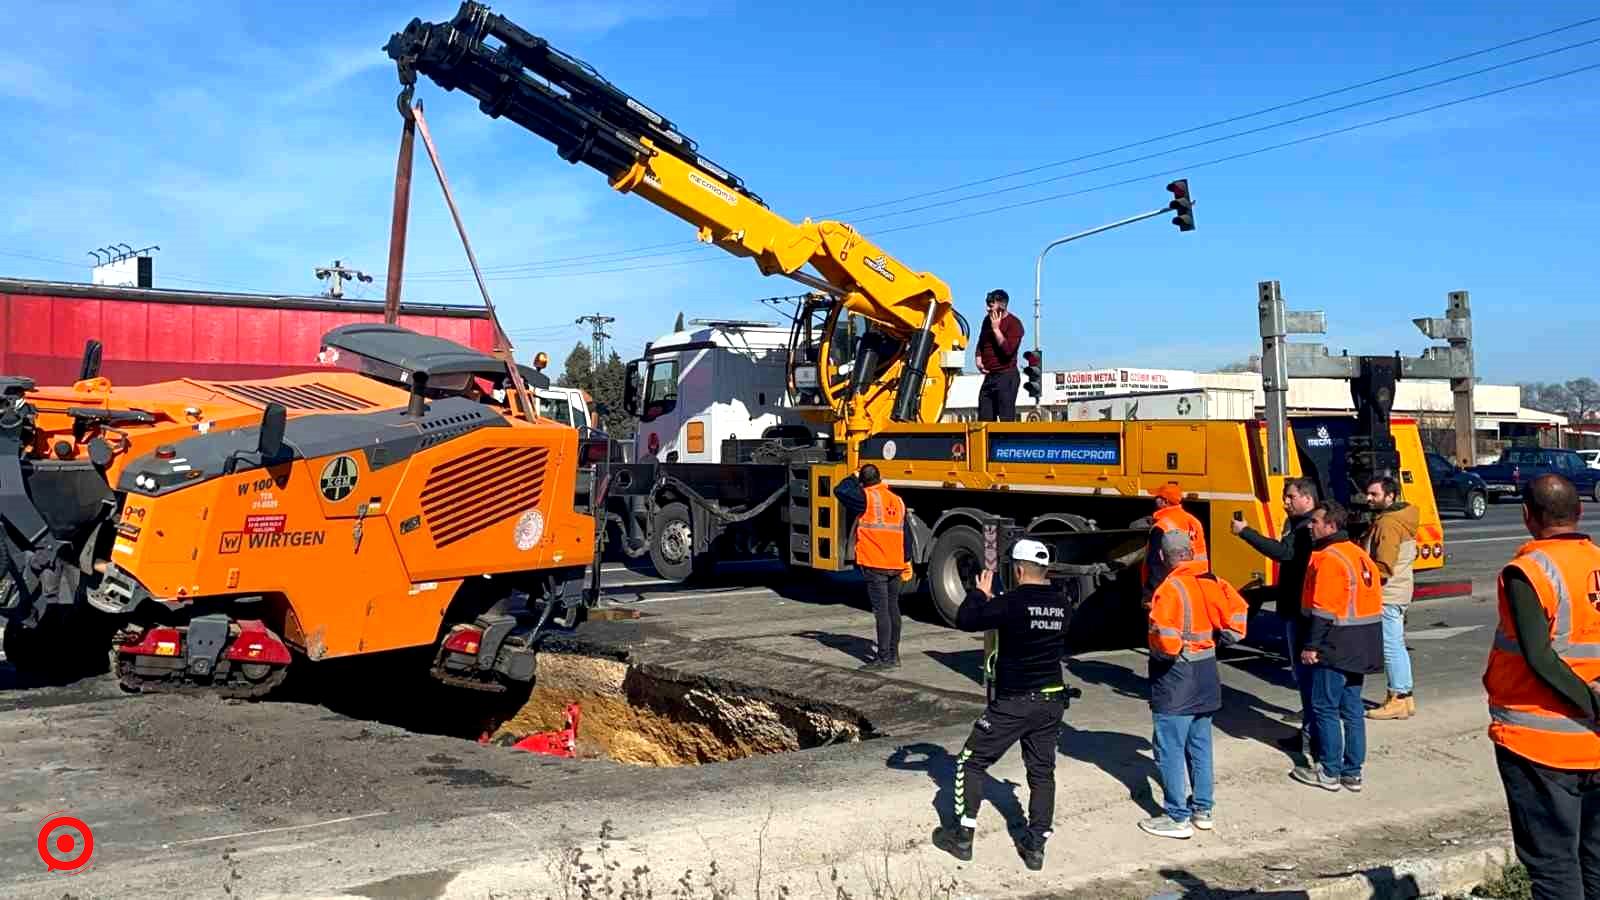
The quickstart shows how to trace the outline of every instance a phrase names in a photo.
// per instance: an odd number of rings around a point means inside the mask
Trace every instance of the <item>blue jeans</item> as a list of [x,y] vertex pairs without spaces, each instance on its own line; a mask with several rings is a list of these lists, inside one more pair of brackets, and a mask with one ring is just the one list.
[[1382,609],[1382,627],[1383,649],[1389,691],[1399,694],[1409,694],[1414,689],[1410,658],[1405,644],[1404,625],[1406,605],[1383,604]]
[[1198,715],[1178,715],[1154,713],[1153,747],[1164,795],[1164,809],[1170,818],[1178,822],[1187,821],[1193,812],[1211,811],[1213,805],[1212,715],[1208,714]]
[[1319,760],[1324,774],[1330,777],[1361,776],[1365,756],[1365,710],[1361,699],[1365,675],[1348,673],[1320,665],[1311,668],[1312,697]]

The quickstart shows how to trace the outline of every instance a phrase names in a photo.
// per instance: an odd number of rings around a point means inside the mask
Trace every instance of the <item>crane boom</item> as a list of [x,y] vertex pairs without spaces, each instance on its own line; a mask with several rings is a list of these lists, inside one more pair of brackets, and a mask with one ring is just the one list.
[[[847,224],[833,221],[791,221],[772,211],[740,178],[705,157],[674,123],[606,80],[589,65],[564,53],[480,3],[466,0],[449,23],[425,23],[416,18],[384,46],[407,86],[419,71],[447,90],[461,90],[479,101],[480,109],[491,117],[505,117],[553,143],[560,158],[598,170],[618,192],[636,194],[696,227],[699,240],[755,262],[764,275],[782,275],[828,292],[840,311],[864,317],[884,340],[870,378],[836,379],[823,372],[820,385],[835,413],[836,438],[848,444],[892,421],[937,421],[968,338],[964,321],[955,313],[947,283],[932,274],[912,270]],[[826,370],[829,357],[824,350],[818,363]]]

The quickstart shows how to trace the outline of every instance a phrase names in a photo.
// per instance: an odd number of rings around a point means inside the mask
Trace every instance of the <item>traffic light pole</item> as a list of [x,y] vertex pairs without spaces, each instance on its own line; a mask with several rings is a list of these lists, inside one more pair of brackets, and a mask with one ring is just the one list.
[[[1035,340],[1034,353],[1039,354],[1041,383],[1039,392],[1034,401],[1036,412],[1042,407],[1043,393],[1042,377],[1043,373],[1041,339],[1042,299],[1042,270],[1046,255],[1057,246],[1172,212],[1178,212],[1180,216],[1187,215],[1192,204],[1189,200],[1186,179],[1167,186],[1187,205],[1180,209],[1178,199],[1157,209],[1056,239],[1045,246],[1036,260],[1034,311],[1034,334]],[[1192,229],[1192,218],[1187,227],[1182,230]],[[1181,193],[1173,188],[1181,184]]]

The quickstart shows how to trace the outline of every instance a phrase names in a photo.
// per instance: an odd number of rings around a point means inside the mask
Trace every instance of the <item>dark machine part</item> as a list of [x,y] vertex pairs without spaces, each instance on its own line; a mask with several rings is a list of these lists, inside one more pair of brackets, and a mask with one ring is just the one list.
[[[422,72],[446,90],[460,89],[479,101],[481,111],[493,118],[505,117],[552,142],[563,160],[586,164],[613,180],[659,150],[669,152],[704,170],[738,193],[758,203],[763,201],[745,188],[742,180],[698,154],[696,142],[679,132],[674,124],[604,79],[589,65],[564,53],[481,4],[463,1],[455,17],[447,23],[425,23],[416,18],[385,45],[385,52],[396,61],[402,83],[414,83],[414,72]],[[640,142],[646,137],[655,149]]]
[[1400,460],[1391,428],[1391,416],[1397,383],[1401,374],[1401,359],[1397,356],[1362,356],[1357,359],[1357,374],[1350,382],[1352,398],[1356,409],[1356,427],[1349,440],[1347,469],[1352,499],[1363,496],[1367,479],[1382,476],[1399,477]]
[[922,397],[922,389],[928,361],[934,351],[934,339],[928,330],[918,331],[911,340],[891,416],[892,420],[905,422],[918,421]]
[[[431,670],[434,678],[447,685],[492,693],[505,693],[512,684],[527,684],[533,682],[541,640],[552,633],[572,634],[587,618],[589,608],[597,601],[584,570],[574,570],[565,576],[549,578],[534,612],[531,595],[517,589],[469,623],[455,624],[441,642]],[[597,562],[590,570],[599,570]]]

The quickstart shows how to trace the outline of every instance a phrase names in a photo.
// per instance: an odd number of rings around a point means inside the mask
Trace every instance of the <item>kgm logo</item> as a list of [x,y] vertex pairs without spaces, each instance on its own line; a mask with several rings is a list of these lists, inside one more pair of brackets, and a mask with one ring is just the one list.
[[243,541],[243,531],[238,531],[222,532],[218,550],[219,554],[235,554],[240,551]]

